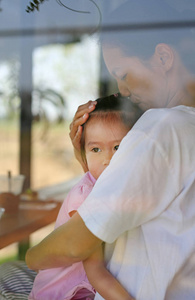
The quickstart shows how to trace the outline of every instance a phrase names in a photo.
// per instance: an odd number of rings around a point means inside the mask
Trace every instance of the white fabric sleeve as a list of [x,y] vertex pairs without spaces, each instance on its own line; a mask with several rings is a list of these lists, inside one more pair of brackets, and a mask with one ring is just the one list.
[[118,151],[113,157],[109,165],[101,175],[97,181],[91,193],[86,200],[78,210],[78,212],[88,228],[92,233],[105,242],[112,243],[121,234],[143,224],[159,215],[175,198],[178,190],[177,183],[177,179],[174,174],[174,169],[170,164],[166,153],[163,148],[163,141],[157,142],[155,137],[147,134],[147,133],[135,128],[133,131],[132,129],[123,140]]

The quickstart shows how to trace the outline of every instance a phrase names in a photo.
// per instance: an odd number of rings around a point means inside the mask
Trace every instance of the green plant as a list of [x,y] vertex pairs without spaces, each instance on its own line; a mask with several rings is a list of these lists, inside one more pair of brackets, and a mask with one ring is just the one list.
[[[34,0],[30,2],[26,9],[27,14],[28,13],[32,12],[36,9],[38,12],[39,10],[39,5],[45,1],[49,1],[47,0]],[[56,0],[57,3],[62,6],[69,10],[80,13],[85,13],[89,14],[91,12],[89,11],[83,11],[74,9],[69,7],[64,4],[63,4],[61,0]],[[94,0],[88,0],[91,2],[95,5],[101,15],[99,8],[95,2]]]
[[0,97],[1,104],[5,110],[7,118],[10,120],[14,118],[17,115],[20,108],[20,100],[18,88],[18,76],[20,67],[19,63],[16,59],[12,58],[12,59],[5,61],[2,65],[6,68],[7,72],[7,74],[1,78],[1,88],[0,93],[1,99]]
[[36,99],[37,107],[38,111],[37,112],[33,117],[34,122],[37,122],[42,121],[43,125],[43,128],[41,136],[41,140],[44,141],[46,140],[47,134],[51,123],[50,118],[46,109],[45,108],[45,103],[46,105],[50,104],[53,108],[53,110],[55,110],[57,117],[57,123],[60,123],[64,121],[64,109],[66,106],[66,102],[63,96],[57,92],[53,90],[48,88],[46,89],[35,88],[33,91],[34,97]]

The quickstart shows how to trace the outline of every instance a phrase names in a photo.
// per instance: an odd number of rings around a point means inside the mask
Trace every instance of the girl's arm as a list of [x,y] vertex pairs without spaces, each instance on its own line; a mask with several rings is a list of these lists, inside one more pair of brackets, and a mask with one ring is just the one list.
[[111,274],[105,267],[103,259],[103,249],[101,245],[89,258],[84,261],[83,262],[84,267],[89,281],[94,288],[104,299],[109,300],[136,300],[128,294],[128,293],[122,286]]

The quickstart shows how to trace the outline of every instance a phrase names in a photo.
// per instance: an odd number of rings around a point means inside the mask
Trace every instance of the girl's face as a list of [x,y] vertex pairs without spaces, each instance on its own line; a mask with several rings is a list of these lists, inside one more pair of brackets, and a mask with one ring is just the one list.
[[150,108],[166,107],[168,99],[168,82],[166,74],[164,69],[162,65],[157,58],[155,54],[146,62],[141,60],[137,57],[128,57],[118,48],[110,47],[106,45],[103,48],[103,54],[105,62],[110,73],[117,81],[119,90],[123,96],[131,96],[131,100],[139,105],[142,110],[146,110]]
[[96,180],[104,170],[109,164],[113,154],[117,151],[121,141],[128,131],[126,127],[121,121],[117,121],[109,122],[98,120],[95,117],[87,122],[85,129],[85,153],[88,169]]

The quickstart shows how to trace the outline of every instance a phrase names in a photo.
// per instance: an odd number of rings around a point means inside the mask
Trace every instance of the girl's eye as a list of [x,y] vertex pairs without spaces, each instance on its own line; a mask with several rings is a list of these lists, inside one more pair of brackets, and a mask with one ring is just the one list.
[[116,145],[114,148],[115,151],[117,151],[119,147],[119,145]]
[[101,149],[97,147],[96,147],[92,149],[93,150],[91,151],[96,153],[101,151]]

